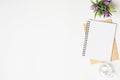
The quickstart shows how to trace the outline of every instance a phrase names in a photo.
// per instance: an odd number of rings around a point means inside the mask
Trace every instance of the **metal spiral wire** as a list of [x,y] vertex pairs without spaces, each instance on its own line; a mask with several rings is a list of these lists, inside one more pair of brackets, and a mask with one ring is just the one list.
[[86,52],[87,43],[88,39],[88,35],[89,31],[90,21],[88,21],[87,24],[87,29],[85,33],[84,43],[83,48],[82,56],[85,56]]

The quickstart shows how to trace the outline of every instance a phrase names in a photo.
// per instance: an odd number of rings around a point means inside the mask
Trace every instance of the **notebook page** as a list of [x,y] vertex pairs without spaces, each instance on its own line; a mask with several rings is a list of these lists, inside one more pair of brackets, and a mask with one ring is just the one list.
[[110,61],[112,52],[113,44],[114,39],[116,30],[116,24],[112,23],[99,22],[99,21],[90,20],[88,35],[88,38],[86,50],[86,55],[92,59],[100,60],[104,61],[102,60],[106,61]]

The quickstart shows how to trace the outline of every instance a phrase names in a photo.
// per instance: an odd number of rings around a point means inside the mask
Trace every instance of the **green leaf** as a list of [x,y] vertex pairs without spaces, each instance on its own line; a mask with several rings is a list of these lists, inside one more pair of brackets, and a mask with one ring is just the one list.
[[97,4],[92,0],[91,1],[92,4]]
[[99,2],[100,1],[96,0],[96,3],[99,4]]
[[103,11],[99,10],[98,11],[98,16],[102,17],[101,16],[103,15]]
[[116,12],[116,11],[114,7],[110,5],[108,5],[108,8],[109,12]]
[[104,10],[105,6],[104,8],[104,5],[101,5],[100,8],[100,10]]
[[99,9],[98,14],[98,16],[101,16],[101,13]]
[[101,0],[102,4],[104,1],[105,0]]
[[104,0],[101,0],[99,3],[100,7],[101,5],[102,7]]
[[97,10],[94,15],[94,20],[96,18],[98,11],[99,10]]
[[110,16],[112,16],[111,12],[110,14],[109,12]]

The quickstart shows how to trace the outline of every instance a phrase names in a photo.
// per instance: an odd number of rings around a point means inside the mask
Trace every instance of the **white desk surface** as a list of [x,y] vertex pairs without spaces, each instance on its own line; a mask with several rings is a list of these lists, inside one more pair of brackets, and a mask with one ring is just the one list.
[[[81,56],[83,41],[84,38],[83,23],[90,18],[94,18],[93,17],[90,10],[90,1],[88,0],[1,0],[0,3],[0,80],[92,80],[90,79],[86,79],[84,78],[88,76],[84,76],[88,73],[90,67],[89,60]],[[117,12],[113,15],[112,20],[113,18],[113,22],[118,23],[118,26],[116,38],[119,52],[120,54],[120,35],[119,37],[120,31],[120,13],[120,0],[113,0],[113,2],[117,8]]]

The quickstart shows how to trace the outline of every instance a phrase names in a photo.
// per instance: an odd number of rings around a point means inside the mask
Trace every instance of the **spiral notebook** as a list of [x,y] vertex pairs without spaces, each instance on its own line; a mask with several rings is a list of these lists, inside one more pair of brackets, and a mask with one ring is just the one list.
[[85,35],[85,38],[83,50],[83,54],[81,55],[86,56],[87,56],[92,59],[102,60],[106,61],[110,61],[112,52],[113,44],[116,31],[116,24],[114,23],[109,23],[92,20],[89,20],[87,24],[88,26],[87,31]]

